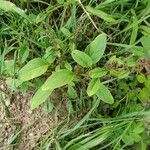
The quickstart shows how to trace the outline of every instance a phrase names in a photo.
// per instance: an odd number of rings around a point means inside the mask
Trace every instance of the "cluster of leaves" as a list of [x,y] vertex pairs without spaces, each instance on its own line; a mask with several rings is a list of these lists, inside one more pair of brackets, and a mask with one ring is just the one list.
[[[146,120],[139,116],[147,109],[148,102],[150,98],[150,63],[149,59],[150,55],[150,26],[148,22],[150,15],[150,3],[148,0],[144,1],[137,0],[135,5],[129,2],[123,1],[107,0],[100,3],[90,1],[83,1],[85,7],[80,0],[57,0],[57,2],[51,2],[37,1],[41,3],[37,9],[33,4],[22,2],[16,5],[8,1],[0,1],[0,10],[1,28],[0,41],[2,46],[0,53],[0,67],[1,75],[8,85],[11,87],[12,91],[25,93],[31,87],[38,89],[30,101],[31,110],[37,108],[43,103],[48,102],[51,111],[53,106],[49,98],[56,89],[60,89],[63,96],[67,98],[67,102],[68,116],[73,116],[85,107],[90,110],[73,128],[57,133],[56,145],[56,149],[80,150],[81,149],[85,150],[93,148],[99,148],[103,149],[107,147],[114,149],[122,149],[138,143],[137,147],[141,147],[145,150],[148,142],[144,122]],[[41,145],[46,148],[54,137],[52,133],[49,133],[49,137]],[[81,100],[82,105],[79,106],[79,110],[75,109],[74,100],[78,106]],[[26,13],[20,8],[28,8]],[[132,14],[133,18],[129,18],[128,15]],[[112,33],[111,36],[104,33]],[[106,13],[110,9],[111,13]],[[86,121],[86,130],[84,127]],[[69,137],[73,132],[73,136]],[[141,61],[144,61],[141,66]],[[36,9],[29,8],[29,6]],[[99,30],[101,27],[103,31]]]

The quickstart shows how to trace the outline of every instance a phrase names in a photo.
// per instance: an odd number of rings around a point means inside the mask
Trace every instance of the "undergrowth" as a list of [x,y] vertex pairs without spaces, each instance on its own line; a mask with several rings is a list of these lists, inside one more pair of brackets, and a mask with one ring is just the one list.
[[[45,135],[41,137],[35,148],[42,150],[54,149],[59,150],[99,150],[103,149],[110,150],[134,149],[147,150],[150,143],[149,136],[149,122],[148,115],[150,114],[149,110],[150,90],[150,0],[144,0],[65,0],[43,1],[37,0],[23,1],[25,0],[9,1],[0,0],[0,77],[11,89],[10,97],[17,92],[24,94],[33,87],[36,91],[29,104],[32,110],[37,109],[42,104],[48,114],[57,108],[58,114],[60,107],[53,103],[53,99],[51,95],[55,94],[59,96],[62,101],[65,100],[66,112],[66,116]],[[1,104],[6,108],[5,99],[1,100]],[[0,93],[7,93],[0,88]]]

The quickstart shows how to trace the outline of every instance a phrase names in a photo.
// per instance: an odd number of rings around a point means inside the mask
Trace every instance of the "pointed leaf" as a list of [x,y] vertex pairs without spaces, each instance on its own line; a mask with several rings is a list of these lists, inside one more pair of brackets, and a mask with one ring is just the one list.
[[46,101],[49,96],[49,94],[50,96],[53,90],[42,90],[42,88],[41,88],[39,89],[38,90],[35,94],[31,100],[30,104],[31,108],[31,109],[35,109],[36,108],[41,104]]
[[18,76],[19,74],[19,79],[23,81],[27,81],[39,76],[46,72],[48,68],[49,64],[47,62],[40,58],[36,58],[30,61],[19,71]]
[[106,46],[107,38],[105,34],[100,34],[102,35],[99,35],[90,43],[86,49],[86,53],[92,58],[93,64],[97,63],[102,57],[106,48]]
[[87,68],[92,66],[92,60],[85,52],[77,51],[79,50],[75,50],[72,52],[72,56],[75,61],[80,65],[83,67]]
[[108,88],[104,85],[102,84],[100,84],[98,91],[96,94],[98,98],[105,102],[105,103],[112,104],[114,103],[114,99]]
[[87,90],[87,92],[88,96],[92,96],[93,95],[98,91],[100,83],[99,79],[92,79],[89,84]]
[[61,69],[63,70],[59,70],[53,73],[46,81],[43,85],[42,88],[42,90],[53,90],[60,87],[70,83],[73,81],[74,77],[73,71],[72,73],[71,71],[66,69]]

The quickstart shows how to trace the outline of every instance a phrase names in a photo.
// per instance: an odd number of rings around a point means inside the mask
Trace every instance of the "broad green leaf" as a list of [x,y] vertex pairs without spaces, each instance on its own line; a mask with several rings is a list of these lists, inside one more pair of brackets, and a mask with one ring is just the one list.
[[110,15],[98,9],[90,7],[91,6],[86,6],[87,11],[93,15],[94,15],[102,19],[107,22],[113,23],[117,21]]
[[108,88],[104,85],[102,83],[101,85],[100,83],[99,88],[96,94],[98,98],[105,102],[105,103],[112,104],[114,103],[114,99]]
[[34,59],[33,59],[26,64],[19,72],[18,75],[19,75],[19,79],[23,81],[27,81],[37,77],[43,74],[47,71],[49,64],[44,60],[40,58],[36,58]]
[[103,76],[107,74],[108,72],[108,70],[104,68],[96,68],[92,70],[89,72],[89,74],[91,78],[98,78]]
[[38,89],[38,90],[33,97],[30,102],[31,109],[35,109],[36,108],[41,104],[46,101],[51,94],[53,90],[42,90],[42,87]]
[[83,67],[87,68],[92,66],[92,59],[84,52],[78,50],[74,50],[73,52],[72,50],[72,56],[75,61],[80,65]]
[[98,91],[100,83],[99,79],[95,78],[97,79],[92,79],[89,84],[87,90],[87,92],[88,96],[92,96],[93,95]]
[[85,52],[92,58],[93,64],[97,63],[102,57],[106,48],[106,46],[107,38],[105,34],[100,34],[102,35],[98,35],[87,47]]
[[18,13],[20,16],[24,17],[24,18],[29,20],[29,18],[22,9],[18,8],[16,5],[11,2],[3,0],[0,0],[0,9],[1,9],[5,11],[10,11]]
[[71,71],[66,69],[61,69],[63,70],[59,70],[53,73],[52,74],[46,81],[43,85],[42,88],[42,90],[53,90],[60,87],[70,83],[73,81],[74,77],[73,71],[72,73]]

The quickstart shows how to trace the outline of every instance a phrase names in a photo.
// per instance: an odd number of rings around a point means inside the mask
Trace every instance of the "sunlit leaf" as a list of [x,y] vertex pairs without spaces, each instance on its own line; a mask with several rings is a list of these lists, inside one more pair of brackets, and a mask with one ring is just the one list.
[[72,52],[72,56],[75,61],[80,65],[83,67],[87,68],[92,66],[92,59],[84,52],[76,50],[75,50],[73,51]]
[[104,68],[96,68],[92,70],[89,72],[90,77],[93,78],[98,78],[103,76],[107,74],[108,70]]
[[38,90],[33,97],[30,102],[31,109],[35,109],[36,108],[41,104],[46,101],[51,94],[53,90],[42,90],[42,88],[39,88]]
[[98,91],[100,83],[99,79],[92,79],[89,84],[87,90],[87,92],[88,96],[92,96],[93,95]]
[[53,73],[52,74],[46,81],[43,85],[42,88],[42,90],[53,90],[60,87],[70,83],[73,81],[74,77],[73,71],[72,73],[71,71],[66,69],[61,69],[63,70],[59,70]]
[[47,71],[49,64],[44,60],[40,58],[36,58],[34,59],[33,59],[26,64],[19,72],[18,75],[19,75],[19,79],[23,81],[27,81],[39,76],[43,74]]
[[105,34],[100,34],[102,35],[99,35],[90,43],[86,49],[86,53],[92,58],[93,64],[97,63],[102,57],[106,48],[106,46],[107,38]]
[[107,87],[105,85],[101,84],[99,86],[98,92],[96,94],[98,98],[106,103],[111,104],[115,103],[114,102],[114,99],[111,93]]

